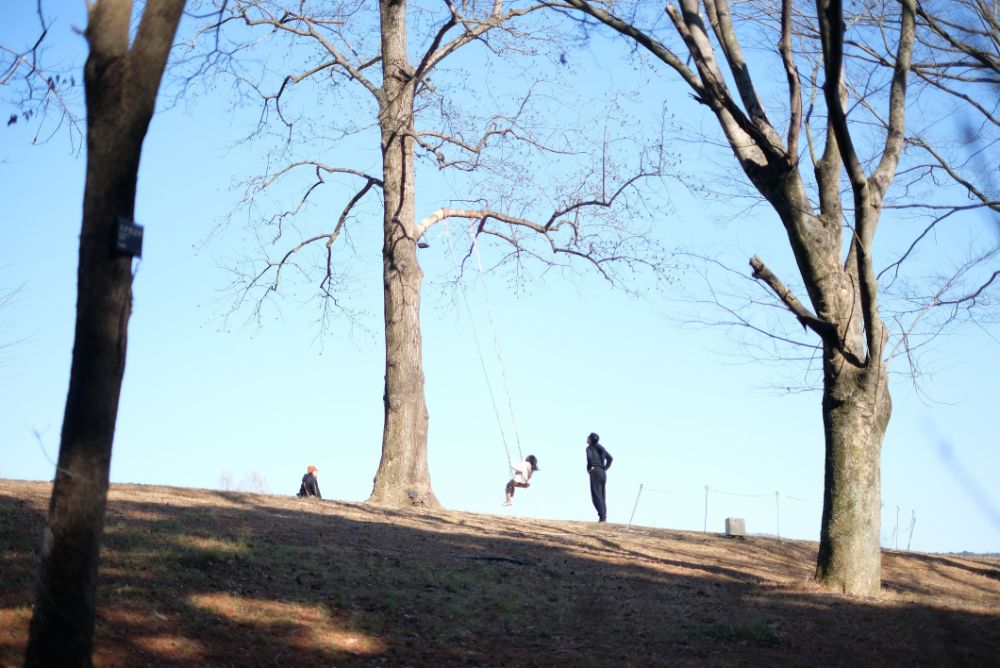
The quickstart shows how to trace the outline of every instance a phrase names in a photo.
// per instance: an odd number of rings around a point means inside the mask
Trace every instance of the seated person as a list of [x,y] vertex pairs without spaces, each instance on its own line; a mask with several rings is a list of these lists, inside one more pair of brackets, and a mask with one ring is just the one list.
[[303,476],[301,485],[297,497],[311,497],[322,498],[318,484],[318,468],[311,465],[307,469],[307,473]]

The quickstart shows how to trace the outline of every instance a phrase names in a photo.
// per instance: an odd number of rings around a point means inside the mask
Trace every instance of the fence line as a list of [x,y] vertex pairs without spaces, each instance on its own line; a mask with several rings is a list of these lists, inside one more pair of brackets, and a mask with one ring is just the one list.
[[714,489],[706,487],[708,491],[729,496],[748,497],[753,498],[770,497],[772,493],[758,494],[752,494],[729,492]]
[[[730,497],[763,499],[774,496],[774,523],[776,537],[781,538],[781,500],[810,504],[821,505],[818,501],[794,496],[784,495],[777,491],[766,493],[742,493],[716,489],[706,485],[701,490],[695,489],[665,489],[649,487],[644,484],[640,484],[629,520],[625,530],[630,532],[643,492],[671,495],[682,495],[704,492],[703,531],[707,533],[710,498],[711,494],[715,494]],[[894,527],[887,541],[883,541],[880,535],[880,542],[885,542],[884,546],[897,549],[900,539],[899,506],[895,506],[895,522]],[[906,545],[906,550],[910,550],[912,542],[913,533],[916,522],[916,514],[914,509],[911,514]]]
[[645,491],[648,491],[660,493],[690,493],[701,492],[701,489],[694,489],[672,490],[665,490],[641,486],[639,487],[643,487]]

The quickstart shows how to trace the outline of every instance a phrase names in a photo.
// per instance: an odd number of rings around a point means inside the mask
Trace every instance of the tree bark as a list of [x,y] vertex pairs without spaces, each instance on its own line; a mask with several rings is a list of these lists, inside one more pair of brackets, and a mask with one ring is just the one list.
[[[817,559],[816,578],[824,587],[852,595],[877,596],[880,591],[881,570],[880,546],[881,502],[880,463],[882,442],[891,413],[886,361],[881,357],[881,345],[872,351],[867,344],[867,331],[861,311],[858,248],[865,246],[858,241],[843,265],[839,260],[842,245],[841,206],[838,196],[820,203],[831,210],[813,214],[797,171],[784,174],[785,184],[772,199],[786,228],[809,299],[816,310],[815,317],[775,278],[764,281],[806,328],[813,330],[823,341],[824,361],[822,416],[824,427],[824,502]],[[836,189],[837,185],[839,157],[835,141],[817,169],[821,192]],[[753,274],[760,279],[769,271],[756,260]]]
[[820,544],[815,578],[827,588],[852,595],[873,596],[879,594],[881,583],[881,549],[880,545],[881,493],[880,463],[882,442],[891,414],[891,401],[887,386],[884,363],[874,360],[870,366],[859,369],[847,363],[837,350],[827,350],[824,362],[825,377],[822,406],[826,449],[824,497]]
[[431,488],[427,456],[428,414],[425,401],[420,320],[420,296],[423,274],[418,262],[414,188],[414,71],[408,62],[406,46],[406,4],[404,0],[382,0],[380,7],[382,46],[383,83],[379,93],[384,192],[384,216],[383,277],[386,360],[382,454],[369,502],[397,506],[416,505],[430,507],[441,506]]
[[25,661],[25,666],[87,666],[91,664],[100,545],[108,485],[112,445],[126,357],[127,325],[131,311],[131,257],[112,250],[117,218],[133,219],[139,159],[166,59],[184,6],[184,0],[149,0],[132,49],[128,45],[132,3],[126,0],[103,0],[90,6],[87,33],[90,50],[84,73],[87,107],[87,167],[79,257],[77,315],[70,377],[56,473],[42,550],[40,574]]

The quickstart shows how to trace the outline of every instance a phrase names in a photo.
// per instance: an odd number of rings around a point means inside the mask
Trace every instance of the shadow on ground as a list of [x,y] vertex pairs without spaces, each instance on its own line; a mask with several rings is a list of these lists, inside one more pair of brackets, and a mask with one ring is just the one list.
[[[996,561],[893,552],[885,554],[885,596],[879,601],[846,598],[820,591],[809,583],[817,544],[755,537],[739,542],[716,535],[655,530],[628,533],[618,526],[508,518],[445,511],[429,513],[326,501],[316,503],[283,497],[116,484],[110,494],[102,556],[95,664],[99,666],[457,666],[869,666],[997,666],[1000,655],[1000,583]],[[0,618],[0,666],[20,665],[26,640],[39,542],[50,485],[0,480],[0,547],[3,551]]]

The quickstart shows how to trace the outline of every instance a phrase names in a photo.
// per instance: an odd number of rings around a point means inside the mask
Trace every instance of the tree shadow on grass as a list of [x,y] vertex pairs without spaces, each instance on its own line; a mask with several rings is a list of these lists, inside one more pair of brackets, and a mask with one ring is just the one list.
[[[97,666],[354,666],[531,666],[720,666],[995,665],[1000,636],[1000,584],[965,564],[937,564],[950,577],[981,580],[989,594],[969,609],[933,604],[933,584],[928,582],[926,600],[892,603],[851,599],[788,583],[812,571],[815,545],[761,540],[735,545],[716,536],[661,532],[645,537],[628,536],[610,525],[513,519],[448,512],[425,513],[354,504],[192,490],[155,492],[131,485],[112,487],[102,551],[95,662]],[[0,666],[19,665],[26,639],[27,619],[8,612],[30,606],[48,486],[20,498],[0,480],[1,546],[5,560],[0,614],[16,628],[0,643]]]
[[983,566],[972,566],[957,559],[944,556],[916,553],[912,553],[912,557],[918,560],[934,565],[943,569],[957,569],[964,570],[970,573],[995,580],[1000,580],[1000,560],[997,560],[995,567]]

